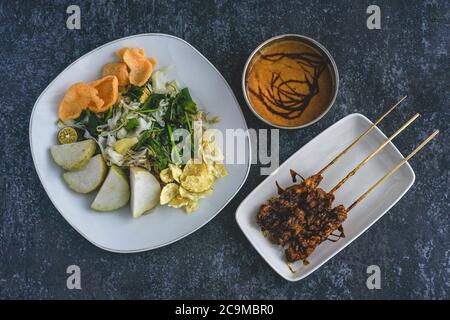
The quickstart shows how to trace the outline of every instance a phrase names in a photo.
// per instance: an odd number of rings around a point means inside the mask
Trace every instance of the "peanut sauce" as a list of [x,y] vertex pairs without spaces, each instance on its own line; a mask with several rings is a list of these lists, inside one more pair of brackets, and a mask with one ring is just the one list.
[[281,40],[259,50],[249,68],[247,79],[247,94],[254,109],[261,117],[276,125],[292,127],[306,124],[316,119],[326,111],[333,97],[333,81],[329,61],[314,48],[299,40]]

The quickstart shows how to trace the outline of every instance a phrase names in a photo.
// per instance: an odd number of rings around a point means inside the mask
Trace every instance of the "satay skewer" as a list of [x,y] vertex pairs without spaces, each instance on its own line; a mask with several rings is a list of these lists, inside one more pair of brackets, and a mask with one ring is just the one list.
[[[324,241],[332,234],[334,230],[338,229],[346,219],[349,212],[359,204],[364,199],[377,187],[391,176],[402,166],[417,153],[439,133],[439,130],[435,130],[432,134],[413,150],[408,156],[403,159],[374,184],[346,209],[342,204],[334,207],[331,211],[335,216],[332,220],[328,221],[326,225],[323,225],[312,241],[310,240],[307,245],[306,251],[303,251],[303,257],[297,259],[305,261],[308,256]],[[292,264],[293,262],[288,260],[288,266],[292,273],[296,273],[295,269]],[[287,251],[291,249],[290,247]]]
[[393,134],[387,139],[374,151],[362,161],[351,171],[332,188],[329,192],[329,193],[333,193],[336,191],[350,178],[361,168],[367,163],[375,156],[389,143],[398,135],[405,129],[421,115],[417,113],[409,120],[404,124]]
[[347,208],[347,212],[351,210],[366,197],[372,191],[387,179],[393,174],[410,159],[418,152],[428,143],[439,133],[439,130],[435,130],[433,133],[418,146],[406,157],[403,159],[394,167],[374,184],[364,193],[355,201]]
[[364,132],[349,145],[332,160],[320,170],[317,174],[317,175],[321,175],[340,158],[358,142],[362,139],[374,129],[384,118],[388,115],[399,105],[408,97],[405,95],[397,102],[385,113],[375,122]]

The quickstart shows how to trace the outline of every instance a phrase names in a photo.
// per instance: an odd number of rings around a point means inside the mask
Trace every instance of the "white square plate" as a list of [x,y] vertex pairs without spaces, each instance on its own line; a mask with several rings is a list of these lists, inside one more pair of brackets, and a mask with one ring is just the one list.
[[247,138],[245,150],[246,160],[244,164],[227,165],[229,175],[215,184],[215,192],[207,198],[202,200],[198,211],[188,215],[181,209],[175,209],[165,206],[156,208],[150,213],[137,219],[132,218],[128,206],[110,213],[98,213],[89,208],[95,194],[85,195],[75,193],[66,186],[62,177],[63,171],[52,161],[49,150],[50,146],[57,143],[56,138],[57,129],[56,124],[58,116],[57,112],[59,104],[68,87],[75,82],[91,81],[101,77],[101,71],[105,63],[118,60],[114,53],[119,49],[125,47],[141,47],[150,56],[155,56],[158,60],[158,66],[173,66],[167,79],[175,79],[183,86],[188,86],[193,97],[201,108],[220,118],[220,122],[213,126],[223,132],[227,129],[248,129],[240,107],[230,87],[220,73],[207,59],[188,43],[176,37],[162,34],[143,34],[124,38],[108,43],[86,54],[73,63],[57,76],[43,92],[38,99],[33,109],[30,122],[30,144],[36,170],[45,190],[56,208],[69,223],[88,240],[99,247],[112,252],[136,252],[148,250],[163,246],[178,240],[197,230],[211,220],[234,196],[246,180],[250,166],[250,145]]
[[[326,241],[319,245],[308,259],[310,264],[305,266],[300,262],[293,264],[296,272],[292,274],[287,265],[284,256],[284,249],[269,242],[262,234],[256,222],[256,215],[260,206],[277,193],[275,182],[278,181],[281,187],[291,185],[292,181],[289,171],[291,168],[306,178],[317,172],[370,126],[373,123],[361,114],[351,114],[336,123],[324,131],[300,149],[281,165],[278,169],[251,192],[238,208],[236,214],[236,219],[241,229],[258,252],[276,272],[289,281],[297,281],[309,275],[358,237],[389,210],[407,191],[412,185],[415,179],[414,173],[408,162],[404,165],[392,176],[377,188],[365,199],[352,210],[343,225],[346,237],[334,242]],[[347,207],[404,157],[391,142],[361,169],[335,193],[336,198],[334,204],[343,204]],[[376,127],[331,167],[324,174],[324,178],[320,187],[328,191],[352,169],[386,140],[386,136]]]

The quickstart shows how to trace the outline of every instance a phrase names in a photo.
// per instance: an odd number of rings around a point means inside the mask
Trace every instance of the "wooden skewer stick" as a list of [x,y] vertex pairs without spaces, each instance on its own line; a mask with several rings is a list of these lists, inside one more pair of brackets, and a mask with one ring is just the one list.
[[317,173],[318,175],[322,175],[324,171],[325,171],[331,166],[341,157],[351,148],[358,142],[374,129],[376,125],[377,125],[389,114],[408,97],[405,95],[397,102],[384,114],[363,133],[355,140],[340,153],[330,162]]
[[393,168],[373,185],[363,194],[351,205],[349,206],[347,210],[349,211],[352,209],[359,203],[373,190],[393,174],[404,164],[411,158],[419,151],[436,136],[439,132],[439,130],[435,130],[431,135],[412,151],[408,156],[403,159]]
[[336,191],[350,178],[362,167],[368,162],[376,155],[391,141],[407,127],[421,115],[417,113],[408,121],[393,134],[384,142],[373,152],[361,162],[351,171],[334,187],[331,189],[329,193],[333,193]]

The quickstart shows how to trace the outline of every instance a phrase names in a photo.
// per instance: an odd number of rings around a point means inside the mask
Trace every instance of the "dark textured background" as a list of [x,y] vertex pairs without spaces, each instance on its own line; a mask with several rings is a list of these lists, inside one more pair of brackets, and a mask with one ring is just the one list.
[[[405,298],[448,299],[450,295],[449,202],[449,63],[449,1],[245,1],[173,1],[169,2],[107,1],[3,1],[0,5],[0,68],[3,79],[0,83],[1,210],[0,223],[0,298],[267,298],[282,299]],[[417,140],[425,138],[435,127],[443,132],[436,141],[411,162],[418,177],[413,187],[393,209],[351,245],[305,280],[295,283],[286,282],[270,268],[250,245],[235,223],[234,212],[239,203],[264,177],[260,176],[258,166],[253,166],[246,184],[232,202],[212,221],[200,230],[179,242],[160,249],[139,254],[125,255],[108,253],[93,246],[68,225],[53,206],[41,185],[33,167],[28,138],[28,122],[33,105],[39,94],[55,76],[74,60],[100,45],[121,37],[146,32],[162,32],[182,37],[200,50],[222,73],[232,87],[244,111],[249,127],[258,128],[266,127],[245,107],[240,86],[241,71],[248,55],[263,40],[282,33],[298,33],[313,37],[326,46],[335,58],[342,79],[335,107],[317,124],[302,130],[280,132],[281,162],[331,124],[350,113],[359,112],[374,120],[394,101],[405,93],[410,96],[406,103],[382,124],[382,129],[391,132],[415,112],[421,112],[423,117],[395,142],[405,154]],[[82,12],[82,30],[66,30],[66,7],[71,4],[80,4]],[[373,2],[382,8],[382,30],[367,30],[365,9]],[[82,272],[82,290],[66,290],[66,267],[72,264],[80,265]],[[382,272],[382,290],[366,289],[366,267],[371,264],[380,265]]]

